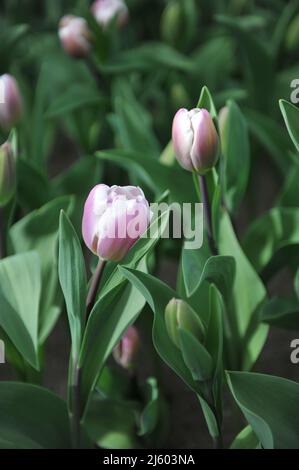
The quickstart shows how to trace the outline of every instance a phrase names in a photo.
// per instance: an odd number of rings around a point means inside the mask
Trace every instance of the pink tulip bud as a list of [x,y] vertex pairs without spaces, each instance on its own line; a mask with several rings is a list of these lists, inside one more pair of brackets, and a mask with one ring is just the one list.
[[98,23],[105,28],[107,27],[112,20],[116,18],[118,26],[120,27],[124,26],[127,22],[129,17],[129,12],[124,0],[96,0],[93,4],[91,8],[94,15]]
[[135,326],[130,326],[127,331],[113,351],[113,356],[116,362],[120,365],[125,368],[132,368],[133,366],[140,347],[140,338],[137,330]]
[[113,261],[120,261],[127,253],[135,242],[146,230],[149,224],[151,216],[151,212],[147,201],[142,190],[138,187],[130,186],[121,187],[117,186],[110,187],[104,184],[101,184],[94,187],[86,200],[83,217],[82,228],[83,237],[86,244],[91,251],[96,254],[102,259]]
[[213,121],[209,113],[206,109],[200,109],[196,108],[189,111],[186,109],[180,109],[176,114],[173,121],[172,135],[174,148],[177,159],[182,167],[189,171],[194,171],[203,174],[212,168],[216,164],[219,150],[219,138]]
[[10,130],[18,121],[21,116],[22,112],[22,101],[18,85],[16,79],[10,75],[6,74],[0,77],[0,126],[5,130]]
[[59,37],[63,48],[70,56],[78,58],[82,58],[88,55],[90,51],[91,47],[91,34],[89,30],[88,25],[85,19],[80,17],[76,17],[72,15],[67,15],[62,18],[59,25]]

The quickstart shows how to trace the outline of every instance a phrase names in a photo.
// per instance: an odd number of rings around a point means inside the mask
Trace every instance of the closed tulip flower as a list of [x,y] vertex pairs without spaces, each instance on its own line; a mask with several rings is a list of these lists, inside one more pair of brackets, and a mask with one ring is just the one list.
[[117,186],[110,187],[104,184],[101,184],[94,187],[86,200],[83,217],[82,228],[83,237],[86,245],[93,253],[99,256],[102,260],[119,261],[125,256],[135,242],[146,230],[149,224],[151,216],[151,212],[147,201],[142,190],[138,187],[130,186],[121,187]]
[[113,356],[116,362],[124,368],[128,369],[133,367],[140,347],[140,340],[139,335],[137,330],[135,326],[130,326],[127,331],[113,351]]
[[91,8],[94,15],[98,23],[103,27],[107,27],[111,21],[115,18],[119,27],[125,25],[128,20],[129,14],[127,6],[123,0],[96,0],[93,4]]
[[14,77],[8,74],[0,76],[0,126],[5,130],[9,130],[17,123],[21,116],[22,112],[22,101],[21,96],[17,82]]
[[179,329],[183,329],[193,334],[199,341],[203,341],[205,333],[204,327],[201,321],[195,311],[190,307],[188,303],[180,299],[173,298],[166,307],[165,312],[165,322],[167,331],[169,336],[176,346],[180,348],[180,344]]
[[81,58],[85,57],[89,54],[91,47],[91,34],[89,30],[88,25],[85,19],[80,17],[76,17],[72,15],[67,15],[62,18],[59,25],[59,36],[62,46],[67,53],[71,56],[77,58]]
[[196,108],[189,111],[186,109],[180,109],[176,114],[173,121],[172,136],[175,153],[178,161],[182,167],[189,171],[196,172],[203,175],[211,169],[217,162],[219,150],[219,138],[214,124],[209,112],[205,109],[200,109]]

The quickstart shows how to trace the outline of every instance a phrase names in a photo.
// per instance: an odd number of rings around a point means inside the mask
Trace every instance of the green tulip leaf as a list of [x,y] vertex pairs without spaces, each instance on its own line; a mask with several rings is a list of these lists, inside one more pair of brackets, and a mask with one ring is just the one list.
[[85,267],[85,263],[79,239],[71,223],[66,214],[62,211],[60,216],[59,239],[59,263],[58,268],[60,284],[64,295],[71,334],[72,344],[72,352],[74,357],[78,357],[81,342],[85,316],[86,306],[86,287],[87,283]]
[[298,108],[294,105],[285,100],[280,100],[280,103],[279,101],[281,111],[290,136],[297,150],[298,152],[299,150],[299,126],[298,122],[299,116],[299,112]]
[[13,249],[17,253],[21,253],[33,250],[37,251],[41,261],[42,283],[42,289],[40,306],[41,306],[39,321],[39,341],[44,342],[54,326],[61,310],[62,296],[59,288],[57,262],[57,253],[59,216],[61,209],[70,214],[72,207],[72,197],[65,196],[54,200],[29,214],[11,227],[9,234]]
[[0,261],[0,325],[4,330],[17,349],[32,366],[37,369],[39,368],[38,351],[38,325],[39,305],[41,293],[41,279],[40,260],[37,252],[28,252],[8,257]]
[[236,402],[240,408],[252,429],[265,449],[299,449],[299,405],[298,400],[299,388],[299,384],[279,377],[261,374],[242,372],[229,372],[227,375],[230,388]]
[[238,105],[232,101],[227,102],[227,114],[221,130],[221,145],[223,157],[222,161],[223,165],[224,185],[225,185],[224,194],[227,208],[232,212],[236,212],[242,200],[246,190],[249,176],[250,164],[250,151],[248,129],[247,123]]
[[211,356],[204,346],[189,332],[179,328],[179,334],[182,353],[184,360],[186,365],[190,371],[194,380],[203,382],[208,380],[212,378],[213,372],[213,361]]
[[51,392],[43,388],[23,383],[5,382],[0,382],[0,413],[1,417],[0,426],[0,448],[23,449],[66,449],[71,447],[70,436],[69,421],[65,402]]

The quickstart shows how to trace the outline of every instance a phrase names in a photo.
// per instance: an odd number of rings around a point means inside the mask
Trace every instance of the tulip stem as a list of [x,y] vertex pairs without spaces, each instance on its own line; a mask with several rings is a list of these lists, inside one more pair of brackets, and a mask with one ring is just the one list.
[[210,201],[209,200],[208,190],[207,186],[206,177],[203,175],[199,175],[199,182],[201,195],[201,199],[203,204],[204,211],[206,224],[207,228],[207,232],[208,240],[211,252],[214,256],[218,255],[218,252],[213,234],[212,214]]
[[91,312],[95,302],[96,296],[100,282],[101,281],[105,266],[106,266],[106,261],[99,259],[99,261],[96,269],[93,275],[89,290],[87,297],[86,306],[86,318],[87,320]]
[[77,449],[80,448],[81,440],[81,414],[80,391],[80,370],[77,359],[73,363],[73,374],[72,387],[71,385],[72,391],[72,407],[71,405],[72,412],[71,423],[73,443],[73,448]]

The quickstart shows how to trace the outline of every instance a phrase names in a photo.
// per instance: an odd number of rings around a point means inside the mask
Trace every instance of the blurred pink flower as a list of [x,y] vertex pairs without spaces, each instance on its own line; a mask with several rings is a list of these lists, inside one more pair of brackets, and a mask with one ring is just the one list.
[[72,15],[68,15],[63,17],[60,21],[59,28],[59,37],[63,48],[70,56],[78,58],[82,58],[88,55],[90,51],[91,47],[91,34],[89,30],[88,25],[85,19],[80,17],[76,17]]
[[125,25],[127,23],[129,16],[129,12],[126,3],[122,0],[96,0],[93,4],[91,8],[94,15],[98,23],[104,27],[107,27],[110,22],[116,17],[117,19],[117,23],[120,27]]
[[0,126],[5,130],[9,130],[17,123],[21,116],[22,112],[22,100],[17,81],[14,77],[8,74],[0,76]]
[[113,352],[113,356],[116,362],[120,365],[125,368],[131,368],[134,364],[137,355],[140,348],[140,339],[139,334],[135,326],[130,326],[118,344],[115,348]]

